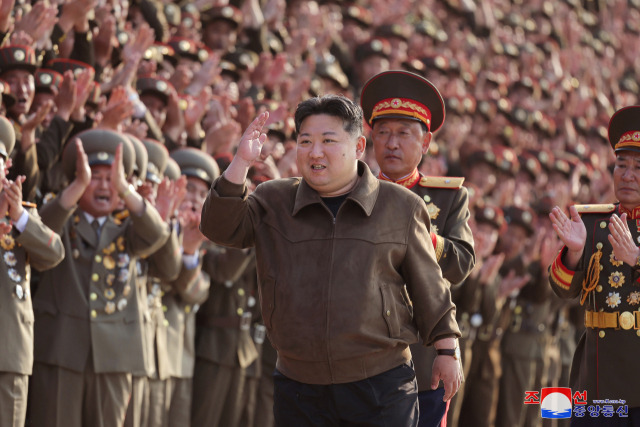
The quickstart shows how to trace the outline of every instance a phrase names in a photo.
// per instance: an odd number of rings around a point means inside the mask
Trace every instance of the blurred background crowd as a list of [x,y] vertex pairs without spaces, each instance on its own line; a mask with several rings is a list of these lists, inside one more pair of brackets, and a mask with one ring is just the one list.
[[[419,169],[426,175],[466,177],[478,264],[468,280],[454,290],[463,337],[467,383],[448,412],[451,425],[533,425],[541,422],[536,405],[523,405],[524,391],[551,385],[567,386],[570,360],[582,320],[579,307],[558,301],[550,292],[545,271],[560,247],[546,215],[554,205],[613,202],[611,172],[613,157],[607,138],[608,119],[619,107],[636,104],[640,89],[636,77],[640,67],[640,1],[632,0],[442,0],[199,0],[179,2],[156,0],[101,0],[39,1],[1,0],[0,5],[0,73],[4,114],[15,124],[17,139],[11,176],[26,175],[24,199],[41,205],[67,185],[59,170],[61,149],[77,132],[97,126],[164,143],[169,151],[192,146],[212,156],[223,171],[244,129],[263,108],[270,111],[268,139],[261,160],[252,167],[251,185],[280,177],[296,176],[293,112],[301,99],[335,92],[357,100],[363,84],[376,73],[400,68],[425,76],[439,88],[446,102],[446,117]],[[528,367],[500,378],[513,360]],[[34,163],[26,155],[35,143],[38,156]],[[372,154],[365,159],[374,172],[378,171]],[[268,422],[268,415],[258,415],[255,422]]]

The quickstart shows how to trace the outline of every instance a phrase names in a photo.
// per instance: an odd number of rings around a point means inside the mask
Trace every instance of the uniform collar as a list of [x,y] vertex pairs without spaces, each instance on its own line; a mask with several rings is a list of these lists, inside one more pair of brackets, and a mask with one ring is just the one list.
[[618,208],[619,213],[620,215],[624,213],[626,213],[628,219],[640,219],[640,206],[635,207],[632,211],[629,210],[625,208],[620,204]]
[[419,173],[417,167],[413,172],[399,180],[395,181],[389,178],[380,171],[378,178],[384,181],[393,182],[397,184],[401,185],[409,189],[413,187],[420,181],[421,177]]

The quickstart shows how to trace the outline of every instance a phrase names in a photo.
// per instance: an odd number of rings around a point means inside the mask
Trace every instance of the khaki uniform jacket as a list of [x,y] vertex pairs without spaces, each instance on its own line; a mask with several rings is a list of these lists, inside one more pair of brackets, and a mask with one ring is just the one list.
[[196,354],[195,347],[195,337],[196,331],[195,316],[200,306],[207,298],[209,294],[210,279],[207,274],[202,271],[202,258],[201,256],[197,268],[187,269],[182,262],[179,276],[172,282],[163,282],[162,287],[164,294],[162,298],[162,308],[164,312],[166,321],[166,336],[165,334],[167,353],[168,373],[171,377],[182,378],[193,378]]
[[[466,188],[462,186],[463,179],[451,177],[430,177],[421,176],[409,189],[423,199],[429,212],[431,223],[431,232],[436,235],[436,257],[444,278],[451,284],[460,284],[471,272],[475,264],[475,256],[473,236],[468,223],[470,216],[468,205],[468,193]],[[435,349],[418,344],[413,344],[411,348],[418,383],[419,391],[430,390],[431,384],[432,367],[436,356]]]
[[[619,205],[593,205],[590,210],[583,212],[581,216],[587,232],[587,239],[582,257],[575,271],[570,270],[561,262],[567,249],[563,248],[551,266],[549,281],[554,292],[562,298],[575,298],[583,294],[583,284],[592,255],[599,253],[600,259],[594,266],[599,272],[597,285],[589,294],[584,303],[587,313],[602,311],[609,313],[637,312],[640,305],[640,289],[637,274],[630,265],[616,259],[613,255],[612,247],[608,240],[609,231],[608,226],[612,213],[621,214]],[[580,339],[574,355],[570,377],[570,386],[573,392],[586,390],[589,402],[595,399],[624,399],[629,407],[640,407],[640,372],[634,368],[640,349],[640,334],[638,334],[638,317],[635,317],[635,325],[627,330],[620,328],[597,328],[588,327]],[[627,221],[634,242],[639,242],[640,234],[639,219],[632,219],[630,215]]]
[[203,208],[201,229],[206,236],[220,244],[237,247],[256,247],[257,267],[262,315],[271,341],[278,354],[277,369],[286,376],[300,382],[314,384],[344,383],[362,380],[393,368],[410,359],[409,344],[416,342],[419,328],[425,344],[431,344],[438,338],[460,336],[448,285],[442,276],[429,235],[430,221],[424,202],[413,193],[398,185],[380,181],[372,175],[367,165],[359,161],[358,168],[359,180],[339,210],[335,218],[316,192],[300,177],[263,182],[250,196],[244,186],[231,184],[223,176],[215,181]]
[[32,374],[33,356],[33,337],[34,317],[30,289],[31,267],[41,271],[55,267],[64,257],[64,249],[60,237],[42,223],[36,211],[34,210],[29,213],[29,219],[23,232],[18,232],[15,228],[5,236],[0,237],[0,307],[0,371],[28,375]]
[[212,278],[209,298],[202,305],[197,316],[197,338],[196,342],[197,356],[222,366],[246,368],[258,358],[258,352],[252,338],[250,328],[254,316],[249,305],[249,299],[255,285],[255,253],[238,249],[221,247],[208,251],[203,268]]
[[145,203],[144,213],[139,217],[132,215],[120,222],[110,216],[103,225],[99,239],[81,210],[66,210],[61,207],[57,198],[43,206],[41,213],[44,222],[61,235],[67,256],[57,267],[44,273],[34,299],[35,322],[35,361],[56,366],[79,372],[85,371],[91,354],[95,373],[130,373],[141,376],[146,375],[145,351],[143,347],[143,329],[141,324],[136,265],[137,258],[152,253],[165,243],[169,233],[168,228],[153,207]]

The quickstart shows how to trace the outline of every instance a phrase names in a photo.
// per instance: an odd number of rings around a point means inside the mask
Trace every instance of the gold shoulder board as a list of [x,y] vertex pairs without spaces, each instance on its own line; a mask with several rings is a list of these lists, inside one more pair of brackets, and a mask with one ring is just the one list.
[[615,209],[615,204],[586,204],[584,205],[575,205],[577,212],[581,214],[586,213],[612,213]]
[[465,178],[463,177],[446,177],[430,176],[426,176],[421,178],[419,185],[423,187],[440,188],[448,188],[457,189],[461,188]]

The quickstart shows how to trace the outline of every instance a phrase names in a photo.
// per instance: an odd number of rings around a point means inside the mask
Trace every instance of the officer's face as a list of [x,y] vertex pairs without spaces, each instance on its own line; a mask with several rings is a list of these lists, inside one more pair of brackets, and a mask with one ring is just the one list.
[[95,217],[100,217],[108,215],[115,210],[120,199],[112,187],[110,182],[111,174],[111,167],[107,165],[95,165],[90,167],[92,173],[90,182],[83,194],[78,203],[79,207],[84,211]]
[[476,222],[472,229],[474,238],[474,245],[476,249],[476,255],[481,258],[488,258],[493,252],[497,243],[499,232],[494,226],[486,222]]
[[428,152],[432,134],[425,131],[420,122],[408,119],[379,119],[374,122],[371,138],[373,142],[376,160],[382,172],[389,178],[397,180],[407,176],[418,166],[424,154]]
[[157,96],[150,94],[145,94],[139,97],[144,104],[160,128],[162,127],[166,121],[167,111],[167,106],[163,100]]
[[[54,95],[47,92],[40,92],[35,94],[33,103],[32,103],[30,111],[33,113],[39,108],[50,100],[54,101],[55,98]],[[57,112],[57,108],[54,102],[54,105],[47,114],[42,122],[42,126],[45,128],[48,127]]]
[[186,194],[179,208],[180,211],[189,210],[196,212],[201,212],[203,204],[207,196],[209,189],[209,185],[201,179],[193,177],[187,177]]
[[9,84],[11,93],[16,97],[16,103],[8,110],[12,115],[17,116],[23,114],[27,114],[29,111],[35,95],[35,86],[33,74],[25,70],[15,69],[2,74],[3,79]]
[[309,186],[315,190],[323,197],[330,197],[344,194],[351,190],[357,181],[357,160],[361,158],[364,152],[366,140],[363,136],[356,137],[345,131],[342,119],[337,117],[324,114],[308,116],[301,124],[297,142],[296,162],[298,170]]
[[640,205],[640,153],[629,151],[622,151],[617,155],[613,172],[614,190],[616,197],[620,202],[622,206],[630,210]]
[[212,50],[225,51],[229,50],[229,48],[235,45],[237,37],[236,29],[235,25],[230,22],[223,20],[217,20],[210,23],[206,26],[202,35],[202,40],[205,45]]

